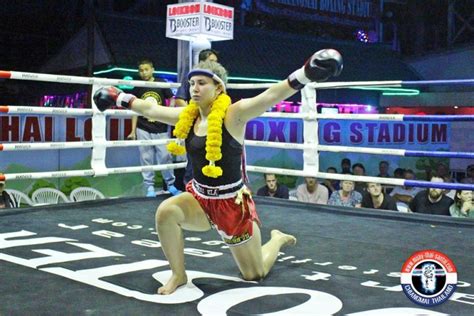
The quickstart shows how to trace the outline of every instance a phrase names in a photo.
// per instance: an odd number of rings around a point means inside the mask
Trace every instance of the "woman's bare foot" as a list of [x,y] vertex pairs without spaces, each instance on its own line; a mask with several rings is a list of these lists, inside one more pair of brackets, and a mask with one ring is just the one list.
[[173,273],[171,277],[166,284],[158,289],[158,294],[164,295],[168,295],[173,293],[179,287],[187,283],[187,275],[185,274],[181,276],[175,275]]
[[286,234],[278,230],[275,229],[271,231],[271,239],[275,239],[274,238],[281,241],[281,245],[284,246],[296,245],[297,239],[292,235]]

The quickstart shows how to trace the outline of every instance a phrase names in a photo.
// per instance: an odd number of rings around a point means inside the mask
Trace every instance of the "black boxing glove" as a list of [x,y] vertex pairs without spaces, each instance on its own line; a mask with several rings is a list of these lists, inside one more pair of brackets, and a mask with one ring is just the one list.
[[114,106],[124,107],[130,109],[132,103],[136,98],[134,95],[125,93],[121,90],[115,87],[111,86],[112,87],[103,87],[98,89],[94,94],[93,99],[98,109],[102,112]]
[[303,67],[297,70],[288,76],[288,82],[291,87],[296,90],[302,89],[307,83],[316,81],[319,82],[324,81],[331,77],[339,75],[343,68],[343,60],[341,54],[337,51],[333,49],[323,49],[313,54],[306,62]]

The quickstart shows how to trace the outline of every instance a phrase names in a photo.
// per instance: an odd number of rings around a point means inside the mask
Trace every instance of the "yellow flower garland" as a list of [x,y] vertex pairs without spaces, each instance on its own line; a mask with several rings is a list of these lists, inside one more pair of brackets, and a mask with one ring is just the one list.
[[[226,94],[222,93],[217,98],[211,105],[211,111],[208,117],[208,124],[206,144],[206,159],[209,161],[209,165],[204,166],[202,169],[203,174],[209,177],[216,178],[222,176],[223,172],[222,168],[218,166],[215,166],[215,162],[222,158],[221,146],[222,144],[222,128],[223,122],[227,109],[231,103],[230,97]],[[189,133],[197,116],[199,115],[199,107],[192,99],[187,107],[180,113],[178,121],[172,134],[177,137],[177,141],[168,143],[167,147],[168,151],[175,155],[182,155],[186,152],[183,144]]]

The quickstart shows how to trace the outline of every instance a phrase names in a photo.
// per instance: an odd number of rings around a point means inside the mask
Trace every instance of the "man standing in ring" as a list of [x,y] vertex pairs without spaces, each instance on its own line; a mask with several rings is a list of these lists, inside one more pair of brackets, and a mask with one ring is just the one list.
[[[143,116],[132,116],[132,130],[127,139],[136,140],[134,139],[142,140],[165,139],[170,138],[169,133],[169,126],[156,120],[151,119]],[[165,145],[148,145],[139,147],[140,155],[140,162],[142,166],[154,165],[156,160],[156,164],[169,164],[173,163],[172,156],[167,150]],[[166,100],[168,100],[170,106],[174,106],[174,102],[173,95],[170,89],[140,87],[136,87],[133,91],[135,95],[144,100],[150,101],[155,106],[166,106]],[[138,70],[140,78],[145,81],[165,82],[164,80],[153,76],[154,68],[151,60],[145,59],[138,62]],[[147,197],[152,197],[156,196],[155,183],[155,171],[142,171],[144,190],[145,188]],[[174,186],[175,178],[173,170],[163,170],[162,173],[164,187],[173,195],[179,194],[181,192]]]

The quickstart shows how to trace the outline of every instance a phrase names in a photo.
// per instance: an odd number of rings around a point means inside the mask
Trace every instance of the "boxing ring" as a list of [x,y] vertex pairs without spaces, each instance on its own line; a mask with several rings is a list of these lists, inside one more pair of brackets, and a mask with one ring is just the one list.
[[[241,279],[228,249],[213,231],[203,233],[185,232],[185,256],[189,280],[188,284],[169,296],[156,295],[156,290],[171,274],[153,227],[156,207],[168,195],[161,195],[156,198],[124,198],[13,209],[0,212],[0,315],[51,314],[93,315],[98,314],[225,315],[263,314],[276,315],[418,315],[472,315],[474,311],[474,267],[474,254],[470,251],[474,233],[474,220],[420,214],[326,206],[259,197],[254,198],[263,224],[261,237],[267,241],[271,228],[280,228],[296,236],[299,244],[282,252],[268,277],[260,282],[248,282]],[[342,88],[350,86],[394,86],[457,83],[425,81],[417,82],[385,81],[379,82],[325,83],[308,85],[302,92],[302,113],[265,113],[263,117],[303,119],[304,144],[248,141],[245,145],[303,151],[303,168],[299,170],[247,165],[247,171],[298,176],[315,176],[321,179],[348,180],[407,186],[474,190],[474,185],[334,174],[319,171],[319,152],[353,152],[377,155],[474,158],[472,152],[435,152],[392,149],[320,145],[318,139],[318,119],[406,121],[435,119],[433,116],[396,115],[318,114],[314,107],[317,89]],[[106,139],[106,116],[130,116],[134,112],[123,110],[108,110],[102,113],[94,109],[59,109],[18,106],[0,106],[1,114],[24,113],[76,116],[92,116],[92,140],[83,142],[9,143],[0,145],[2,151],[30,151],[57,149],[92,148],[91,169],[21,173],[5,173],[0,178],[9,181],[25,179],[61,178],[75,176],[96,177],[145,171],[183,168],[186,163],[142,167],[138,166],[111,168],[105,162],[107,148],[160,144],[168,141],[111,141]],[[435,249],[448,255],[455,264],[458,272],[457,290],[446,303],[429,308],[416,305],[404,295],[400,282],[400,272],[404,263],[413,253],[423,249]],[[3,71],[0,77],[9,79],[88,84],[95,90],[101,85],[129,85],[170,88],[178,85],[172,84]],[[229,84],[228,88],[263,89],[267,84],[237,85]],[[442,120],[474,121],[474,116],[443,116]],[[472,79],[458,84],[473,84]]]

